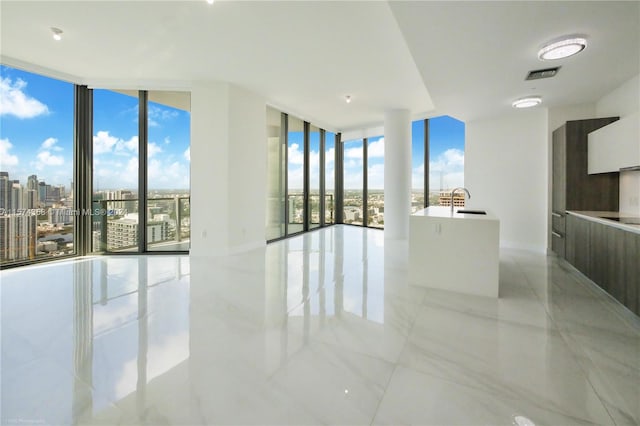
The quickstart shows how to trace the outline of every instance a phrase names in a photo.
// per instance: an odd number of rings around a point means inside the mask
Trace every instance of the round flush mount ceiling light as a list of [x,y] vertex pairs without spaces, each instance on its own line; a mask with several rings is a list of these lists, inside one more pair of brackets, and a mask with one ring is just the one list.
[[51,31],[53,35],[53,39],[57,41],[60,41],[62,38],[63,31],[60,29],[55,27],[51,27]]
[[214,3],[214,0],[206,0],[209,5],[210,3],[210,5]]
[[533,107],[539,105],[542,101],[540,96],[529,96],[515,100],[511,105],[515,108],[526,108]]
[[565,58],[579,53],[587,47],[587,41],[584,37],[574,36],[567,36],[549,43],[544,46],[538,53],[538,58],[541,60],[553,60]]

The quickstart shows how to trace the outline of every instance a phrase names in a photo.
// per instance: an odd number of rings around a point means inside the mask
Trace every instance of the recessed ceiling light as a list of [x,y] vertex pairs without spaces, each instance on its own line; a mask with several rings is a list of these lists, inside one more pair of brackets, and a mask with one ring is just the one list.
[[542,101],[540,96],[529,96],[522,98],[518,99],[511,104],[515,108],[527,108],[539,105]]
[[346,103],[350,103],[351,101],[351,97],[350,95],[346,95],[345,98]]
[[581,37],[570,36],[550,43],[546,45],[537,53],[540,60],[553,60],[565,58],[579,53],[587,47],[587,40]]
[[51,27],[51,29],[53,36],[54,40],[59,41],[62,39],[62,35],[63,31],[60,29],[55,27]]
[[214,3],[214,0],[206,0],[209,5],[210,3],[210,5]]

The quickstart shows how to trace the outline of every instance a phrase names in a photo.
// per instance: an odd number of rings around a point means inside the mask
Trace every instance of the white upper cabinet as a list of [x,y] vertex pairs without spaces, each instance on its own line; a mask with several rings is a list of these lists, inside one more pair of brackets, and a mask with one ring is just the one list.
[[639,166],[640,164],[640,113],[636,112],[588,134],[588,173],[592,174],[610,172],[618,172],[621,168]]

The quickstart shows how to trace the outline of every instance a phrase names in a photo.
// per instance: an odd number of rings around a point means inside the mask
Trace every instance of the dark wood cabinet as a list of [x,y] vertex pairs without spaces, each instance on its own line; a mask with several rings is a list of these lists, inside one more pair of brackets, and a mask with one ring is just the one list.
[[565,257],[567,252],[566,245],[565,214],[567,210],[581,210],[618,211],[619,205],[619,173],[607,173],[592,175],[588,175],[588,134],[606,125],[618,120],[618,116],[594,119],[569,121],[553,132],[552,143],[552,250],[560,256]]
[[588,220],[569,214],[566,223],[566,260],[599,286],[637,315],[640,315],[640,234],[618,228],[598,222]]

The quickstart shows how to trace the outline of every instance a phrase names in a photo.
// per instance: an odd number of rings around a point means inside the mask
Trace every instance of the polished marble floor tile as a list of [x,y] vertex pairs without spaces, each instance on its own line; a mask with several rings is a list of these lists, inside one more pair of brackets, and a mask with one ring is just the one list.
[[567,264],[555,258],[520,250],[501,250],[499,300],[409,286],[406,242],[384,239],[384,231],[348,226],[333,226],[236,255],[208,258],[171,255],[92,257],[0,271],[2,351],[0,420],[2,424],[224,424],[265,425],[368,424],[515,425],[517,416],[524,416],[537,425],[597,424],[602,425],[640,424],[640,320]]

